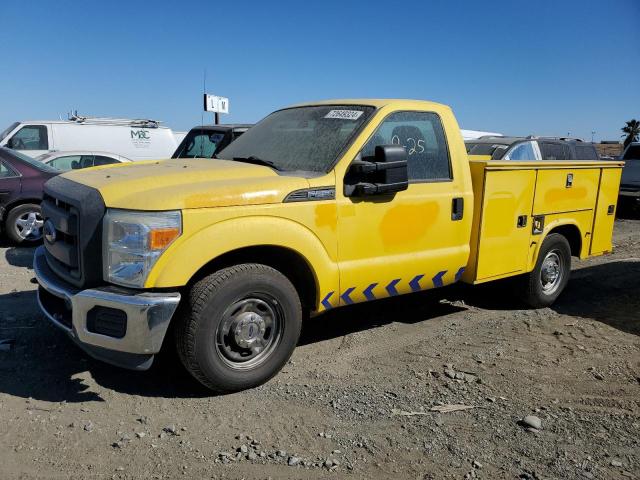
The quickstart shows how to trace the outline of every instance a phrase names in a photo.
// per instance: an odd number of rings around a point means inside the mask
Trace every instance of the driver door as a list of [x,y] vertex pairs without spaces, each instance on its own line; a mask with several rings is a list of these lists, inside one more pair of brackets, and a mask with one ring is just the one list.
[[7,162],[0,160],[0,206],[4,206],[18,196],[21,190],[21,178],[19,173],[9,166]]
[[451,159],[440,116],[431,112],[406,111],[391,113],[381,124],[360,152],[363,157],[372,156],[376,145],[403,145],[407,152],[409,185],[407,190],[388,195],[338,198],[338,250],[341,291],[322,300],[333,306],[380,298],[442,286],[458,280],[468,257],[472,210],[464,209],[463,192],[464,188],[463,179],[455,176],[452,164],[462,166],[466,159]]

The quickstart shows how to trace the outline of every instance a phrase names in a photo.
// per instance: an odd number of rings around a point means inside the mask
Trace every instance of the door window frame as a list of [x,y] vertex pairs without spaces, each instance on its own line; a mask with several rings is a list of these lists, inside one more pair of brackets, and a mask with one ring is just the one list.
[[[455,180],[453,167],[447,134],[442,118],[437,112],[424,110],[396,110],[387,114],[379,123],[370,136],[366,139],[358,153],[352,161],[352,163],[358,159],[362,159],[362,152],[369,142],[377,133],[380,128],[391,115],[402,113],[427,113],[435,116],[438,120],[442,129],[444,140],[444,145],[448,161],[450,176],[449,178],[419,179],[409,179],[408,181],[409,185],[413,184],[430,183],[443,183],[452,182]],[[348,165],[347,172],[348,171],[351,164]]]
[[22,174],[5,160],[1,159],[0,160],[0,164],[4,165],[7,170],[13,174],[12,176],[4,177],[0,177],[0,180],[18,178],[22,177]]
[[[10,136],[6,141],[6,146],[12,145],[9,149],[20,151],[50,151],[49,130],[45,124],[27,124],[23,125]],[[42,132],[44,129],[44,138],[46,143],[45,148],[28,149],[24,148],[18,148],[13,145],[13,139],[23,130],[28,129],[36,127],[40,131],[42,136]],[[41,142],[42,138],[41,136],[39,140]]]
[[[540,150],[536,141],[529,140],[525,141],[520,141],[510,146],[506,154],[502,158],[503,160],[508,161],[538,161],[542,159],[542,156]],[[531,160],[515,160],[508,158],[513,151],[523,145],[528,143],[531,146],[535,157]]]

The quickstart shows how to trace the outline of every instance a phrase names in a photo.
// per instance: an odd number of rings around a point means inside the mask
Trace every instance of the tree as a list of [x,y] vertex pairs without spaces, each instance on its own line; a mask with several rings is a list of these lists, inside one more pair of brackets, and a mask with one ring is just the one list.
[[640,134],[640,121],[633,119],[624,123],[627,125],[621,129],[625,133],[623,133],[622,137],[626,137],[623,143],[623,148],[625,148],[632,142],[638,141],[638,137]]

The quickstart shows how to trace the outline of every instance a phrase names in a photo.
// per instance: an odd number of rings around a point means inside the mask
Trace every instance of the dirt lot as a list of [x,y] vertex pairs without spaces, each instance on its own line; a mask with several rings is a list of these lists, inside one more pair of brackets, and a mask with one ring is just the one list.
[[[576,264],[568,289],[552,309],[523,310],[502,284],[478,288],[461,286],[342,309],[306,322],[301,343],[283,372],[262,388],[226,396],[211,396],[185,374],[169,351],[148,373],[135,373],[107,366],[88,358],[38,313],[30,266],[32,249],[0,248],[0,338],[15,340],[11,348],[0,343],[0,479],[13,478],[435,478],[609,479],[640,478],[640,220],[617,220],[615,236],[616,254]],[[529,431],[518,420],[533,414],[543,421],[541,430]],[[434,406],[460,404],[475,408],[449,413],[430,411]]]

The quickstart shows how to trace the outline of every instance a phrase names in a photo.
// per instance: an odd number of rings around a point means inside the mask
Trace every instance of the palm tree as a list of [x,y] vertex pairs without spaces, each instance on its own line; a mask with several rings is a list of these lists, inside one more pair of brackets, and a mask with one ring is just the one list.
[[637,141],[640,134],[640,122],[634,119],[626,122],[626,126],[621,129],[624,133],[623,133],[622,137],[626,137],[623,143],[623,148],[626,148],[632,142]]

